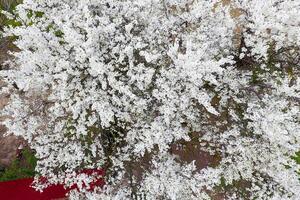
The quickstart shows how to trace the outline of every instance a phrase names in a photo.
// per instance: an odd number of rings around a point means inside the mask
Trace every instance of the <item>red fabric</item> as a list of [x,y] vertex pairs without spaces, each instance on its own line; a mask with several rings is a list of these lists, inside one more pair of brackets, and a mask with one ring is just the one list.
[[[66,189],[61,185],[54,185],[47,188],[41,193],[37,191],[33,188],[31,186],[33,179],[21,179],[19,180],[3,182],[0,182],[0,199],[3,200],[52,200],[65,198],[70,189]],[[92,174],[91,173],[95,172],[99,175],[103,175],[103,171],[101,170],[84,170],[80,173]],[[100,179],[95,182],[91,184],[91,189],[96,186],[103,186],[105,182],[101,179]],[[77,187],[75,185],[72,189]]]
[[41,193],[35,190],[34,188],[30,187],[33,180],[34,179],[22,179],[20,180],[11,181],[5,182],[1,182],[0,185],[0,199],[7,200],[52,200],[62,198],[64,198],[66,194],[68,191],[64,189],[62,185],[50,186],[50,187],[46,189]]

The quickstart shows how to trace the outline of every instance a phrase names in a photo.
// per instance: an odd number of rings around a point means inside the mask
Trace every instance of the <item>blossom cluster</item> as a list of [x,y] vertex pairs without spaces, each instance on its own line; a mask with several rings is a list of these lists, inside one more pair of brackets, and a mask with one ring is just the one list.
[[91,192],[80,186],[80,193],[72,192],[72,198],[110,199],[215,199],[221,196],[227,199],[296,199],[300,196],[299,167],[292,156],[300,150],[300,85],[299,81],[300,65],[300,2],[291,0],[206,0],[45,0],[25,0],[16,9],[15,14],[20,26],[6,28],[6,35],[15,37],[15,45],[19,48],[10,64],[10,70],[1,71],[1,76],[9,84],[1,91],[11,93],[10,103],[2,113],[11,116],[4,122],[11,133],[24,137],[35,151],[38,159],[36,170],[40,176],[47,176],[47,184],[36,177],[36,187],[41,189],[50,184],[62,183],[69,187],[74,184],[87,185],[100,177],[79,175],[76,171],[83,169],[105,169],[106,187]]

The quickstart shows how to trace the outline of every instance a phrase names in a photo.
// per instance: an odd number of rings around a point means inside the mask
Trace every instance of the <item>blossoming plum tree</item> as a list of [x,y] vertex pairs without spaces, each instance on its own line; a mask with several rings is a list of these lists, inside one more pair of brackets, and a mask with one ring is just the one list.
[[[24,137],[35,151],[38,159],[36,170],[40,174],[36,178],[36,187],[42,189],[51,184],[61,183],[70,186],[76,183],[81,192],[71,191],[71,198],[106,199],[215,199],[222,197],[226,199],[296,199],[300,196],[299,167],[292,156],[300,150],[300,85],[299,81],[300,63],[300,2],[291,0],[228,0],[224,1],[214,0],[71,0],[24,0],[14,11],[20,26],[6,28],[6,34],[15,36],[15,45],[21,50],[14,53],[14,60],[10,61],[10,70],[1,71],[1,75],[8,85],[1,91],[11,93],[10,103],[2,113],[11,116],[4,122],[11,133]],[[87,190],[89,184],[100,177],[78,173],[81,169],[96,169],[105,169],[106,185],[93,191]],[[40,182],[39,176],[47,177],[47,181]]]

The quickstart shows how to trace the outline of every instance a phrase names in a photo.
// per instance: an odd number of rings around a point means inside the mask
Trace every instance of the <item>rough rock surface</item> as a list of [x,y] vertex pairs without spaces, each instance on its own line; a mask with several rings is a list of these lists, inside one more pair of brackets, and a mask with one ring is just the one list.
[[[13,135],[6,136],[6,128],[2,125],[0,125],[0,167],[6,167],[10,165],[12,161],[16,158],[19,146],[24,144],[24,140],[20,138]],[[11,51],[16,50],[12,43],[9,40],[4,38],[5,39],[0,39],[0,70],[5,70],[5,67],[4,62],[11,57],[7,51]],[[0,94],[0,112],[6,106],[9,101],[10,94]],[[0,89],[4,86],[5,86],[2,80],[0,80]],[[0,116],[0,123],[4,120],[6,116]]]
[[[24,143],[24,141],[20,138],[17,137],[13,135],[6,136],[6,128],[2,125],[0,125],[0,166],[5,167],[9,165],[16,157],[18,147]],[[0,95],[0,110],[3,109],[9,100],[9,95]],[[4,120],[6,118],[2,116],[1,118],[0,116],[0,122]]]

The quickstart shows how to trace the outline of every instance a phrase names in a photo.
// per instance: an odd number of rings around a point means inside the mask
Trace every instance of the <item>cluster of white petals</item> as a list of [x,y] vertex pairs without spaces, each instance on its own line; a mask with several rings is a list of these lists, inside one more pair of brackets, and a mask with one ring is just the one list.
[[47,184],[36,177],[36,187],[41,189],[51,184],[61,183],[71,187],[74,183],[87,185],[100,177],[86,176],[77,172],[83,169],[105,169],[105,186],[89,192],[81,186],[81,192],[72,191],[71,196],[75,199],[193,199],[288,199],[297,200],[300,196],[299,167],[293,157],[300,149],[300,1],[287,0],[103,0],[25,0],[16,8],[15,15],[21,26],[6,28],[6,35],[13,35],[19,51],[15,53],[9,70],[1,71],[2,78],[6,80],[7,86],[2,92],[11,91],[10,103],[2,113],[9,116],[4,123],[11,133],[24,137],[35,151],[38,159],[36,170],[39,176],[47,177]]

